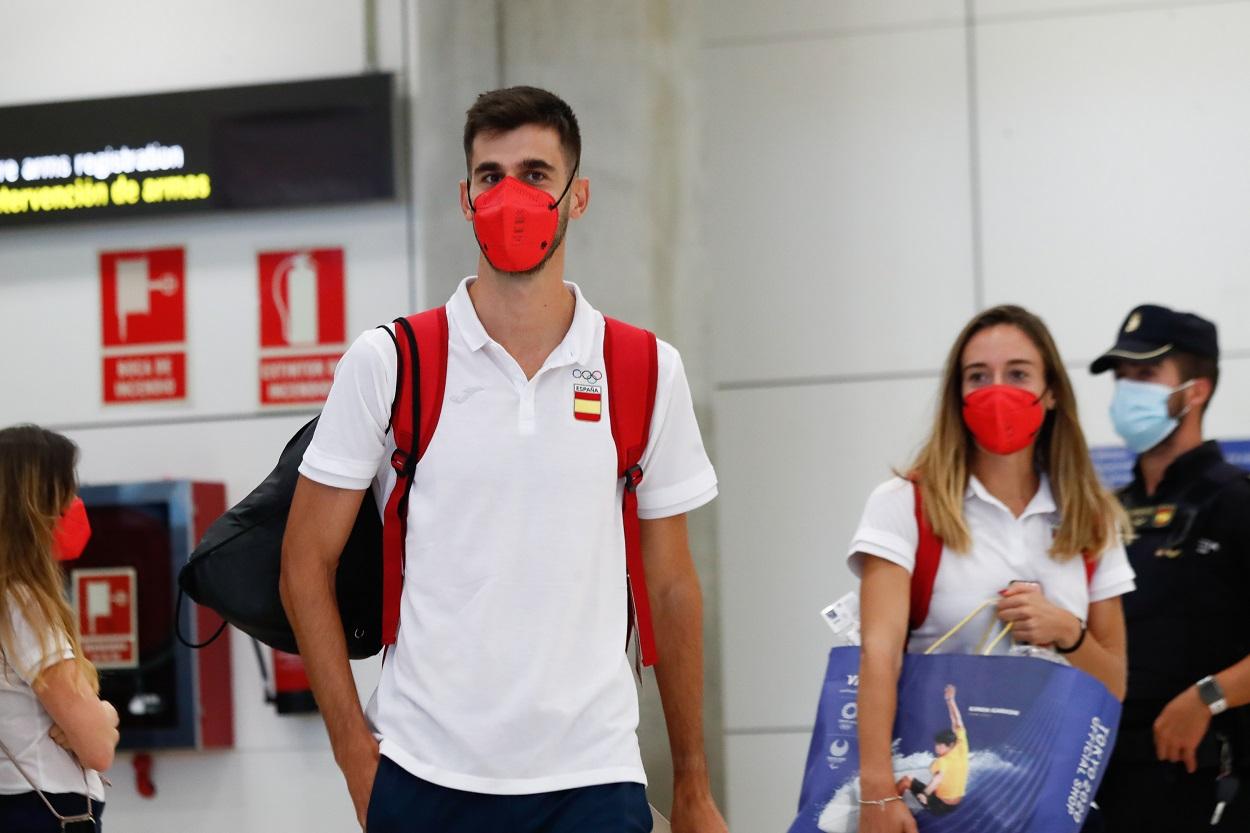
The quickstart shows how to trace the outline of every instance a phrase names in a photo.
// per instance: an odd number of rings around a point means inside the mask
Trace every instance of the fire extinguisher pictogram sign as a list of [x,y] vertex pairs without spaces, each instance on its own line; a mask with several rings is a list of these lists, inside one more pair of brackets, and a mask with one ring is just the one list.
[[325,401],[346,337],[344,253],[340,247],[260,253],[258,257],[260,320],[260,399],[262,405],[310,404]]

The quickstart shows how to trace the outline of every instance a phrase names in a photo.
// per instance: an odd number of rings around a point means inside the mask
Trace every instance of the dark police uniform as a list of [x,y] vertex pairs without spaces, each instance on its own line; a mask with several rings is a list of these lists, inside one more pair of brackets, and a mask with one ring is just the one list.
[[[1214,675],[1250,655],[1250,629],[1246,614],[1250,604],[1250,480],[1246,472],[1226,462],[1217,444],[1211,440],[1173,460],[1154,494],[1147,496],[1139,464],[1132,482],[1118,493],[1138,537],[1126,546],[1136,577],[1137,591],[1122,597],[1128,636],[1128,688],[1116,746],[1097,799],[1108,833],[1187,833],[1213,829],[1250,833],[1250,707],[1236,708],[1214,717],[1197,754],[1198,772],[1189,775],[1183,764],[1157,760],[1152,725],[1164,708],[1178,695],[1208,675]],[[1210,824],[1217,801],[1217,778],[1230,770],[1242,785],[1214,828]],[[1141,307],[1148,319],[1171,336],[1170,321]],[[1216,356],[1214,326],[1202,321],[1210,330],[1210,351],[1204,353],[1201,341],[1192,351]],[[1113,349],[1111,359],[1134,357]],[[1110,365],[1103,356],[1092,369]]]
[[1137,590],[1123,597],[1128,637],[1128,690],[1117,743],[1098,798],[1109,831],[1185,833],[1207,829],[1214,809],[1222,738],[1229,744],[1243,787],[1225,811],[1218,829],[1250,832],[1250,719],[1244,706],[1215,717],[1198,753],[1199,770],[1191,776],[1182,765],[1157,760],[1152,724],[1169,702],[1204,676],[1217,673],[1250,655],[1250,633],[1245,615],[1250,604],[1250,481],[1244,471],[1225,462],[1216,442],[1208,442],[1174,460],[1153,496],[1147,496],[1140,474],[1119,494],[1138,537],[1126,547],[1137,578]]

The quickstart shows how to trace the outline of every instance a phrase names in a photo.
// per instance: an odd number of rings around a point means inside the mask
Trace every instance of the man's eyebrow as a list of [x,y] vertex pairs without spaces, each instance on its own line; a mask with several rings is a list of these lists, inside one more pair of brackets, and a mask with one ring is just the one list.
[[556,169],[552,164],[541,158],[524,159],[521,163],[521,168],[528,170],[541,170],[554,172]]
[[491,161],[483,161],[476,166],[474,170],[474,175],[485,173],[501,172],[503,169],[502,165],[497,162]]

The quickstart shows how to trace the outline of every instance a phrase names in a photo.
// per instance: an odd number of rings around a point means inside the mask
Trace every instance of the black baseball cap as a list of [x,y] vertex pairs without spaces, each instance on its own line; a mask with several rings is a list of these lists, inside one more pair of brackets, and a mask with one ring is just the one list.
[[1218,359],[1219,353],[1216,326],[1210,321],[1192,313],[1178,312],[1162,306],[1148,304],[1139,306],[1132,310],[1121,325],[1117,340],[1113,347],[1090,364],[1091,373],[1098,374],[1112,368],[1117,360],[1152,361],[1177,351]]

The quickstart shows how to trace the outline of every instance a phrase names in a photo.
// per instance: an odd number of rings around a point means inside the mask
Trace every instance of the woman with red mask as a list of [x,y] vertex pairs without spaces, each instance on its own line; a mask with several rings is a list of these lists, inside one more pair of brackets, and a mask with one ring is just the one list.
[[[963,329],[948,355],[934,424],[924,445],[904,476],[891,479],[872,492],[850,548],[849,566],[861,579],[862,642],[859,702],[861,833],[915,833],[917,825],[901,794],[892,767],[891,740],[897,705],[897,687],[904,651],[923,652],[989,598],[997,600],[944,643],[940,650],[971,653],[996,622],[1011,623],[1014,642],[1055,649],[1122,699],[1126,688],[1126,648],[1120,596],[1134,588],[1134,577],[1118,535],[1125,518],[1114,497],[1098,482],[1078,420],[1074,393],[1054,343],[1042,320],[1018,306],[999,306],[980,313]],[[926,618],[911,630],[911,582],[920,536],[916,502],[943,547]],[[1007,651],[1011,640],[1002,640],[994,650]]]
[[64,574],[59,562],[79,557],[90,533],[85,510],[76,493],[75,463],[78,449],[68,438],[35,426],[19,426],[0,430],[0,832],[37,833],[66,830],[100,830],[104,790],[99,772],[111,766],[118,738],[118,714],[109,703],[98,698],[98,674],[82,652],[74,613],[64,596]]

